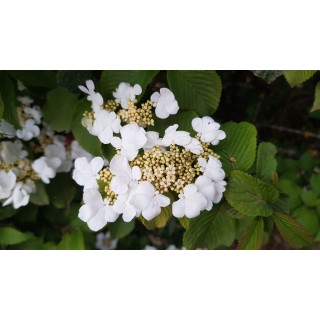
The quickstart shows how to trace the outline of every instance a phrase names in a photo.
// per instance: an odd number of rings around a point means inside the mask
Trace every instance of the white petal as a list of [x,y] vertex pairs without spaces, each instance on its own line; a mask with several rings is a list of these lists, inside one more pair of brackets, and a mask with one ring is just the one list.
[[135,84],[133,88],[133,91],[135,95],[140,95],[142,93],[142,89],[140,85],[139,84]]
[[97,174],[103,167],[104,163],[104,160],[100,157],[97,157],[93,158],[90,162],[90,166],[93,174]]
[[185,201],[184,199],[180,199],[172,203],[172,212],[173,216],[177,217],[178,218],[182,218],[185,214]]
[[199,133],[200,132],[202,132],[202,119],[200,118],[194,118],[192,121],[192,127],[195,131]]
[[97,231],[103,228],[107,223],[105,215],[105,211],[104,208],[101,208],[98,213],[94,215],[94,217],[90,219],[87,223],[89,228],[93,231]]
[[83,221],[86,222],[94,216],[95,212],[91,210],[90,206],[86,205],[82,205],[84,206],[80,206],[82,207],[80,208],[78,217]]
[[160,97],[160,93],[159,92],[155,92],[151,95],[150,99],[151,101],[156,102],[158,101]]
[[137,166],[133,166],[132,169],[132,176],[133,180],[136,180],[137,181],[141,179],[142,174],[140,168]]
[[86,85],[90,92],[94,91],[95,89],[94,82],[91,80],[87,80],[86,83]]
[[161,105],[157,105],[155,111],[156,116],[161,119],[165,119],[169,117],[170,114],[165,107]]
[[117,149],[121,149],[123,144],[122,145],[122,140],[118,137],[114,137],[111,139],[111,143],[113,147]]

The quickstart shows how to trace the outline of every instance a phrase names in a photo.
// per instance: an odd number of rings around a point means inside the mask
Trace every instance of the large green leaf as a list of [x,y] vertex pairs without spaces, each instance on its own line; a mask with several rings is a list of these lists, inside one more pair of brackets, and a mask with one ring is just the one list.
[[301,84],[311,78],[317,71],[318,70],[289,70],[284,73],[284,75],[287,81],[291,87]]
[[81,230],[75,230],[71,232],[64,234],[64,235],[61,241],[57,247],[58,250],[84,250],[85,248],[84,243],[84,239],[83,234]]
[[275,157],[277,150],[275,146],[271,143],[265,142],[263,142],[259,144],[259,145],[257,153],[257,160],[256,169],[257,177],[264,181],[268,182],[272,182],[273,178],[276,174],[277,162]]
[[74,136],[82,148],[90,153],[95,156],[101,156],[101,143],[97,137],[90,134],[86,128],[82,126],[81,121],[83,117],[83,113],[86,111],[90,111],[91,107],[89,102],[85,100],[81,100],[78,104],[76,109],[74,113],[74,117],[71,126],[72,132]]
[[255,250],[260,249],[263,244],[264,234],[264,225],[263,218],[259,217],[257,217],[249,227],[244,234],[239,243],[237,247],[239,249],[251,250]]
[[55,73],[54,71],[44,70],[25,70],[21,71],[15,70],[17,71],[9,71],[10,76],[11,76],[16,79],[22,81],[25,86],[29,86],[44,87],[51,88],[55,87],[56,84]]
[[227,137],[219,143],[220,144],[213,149],[221,156],[221,161],[223,165],[223,168],[228,175],[230,171],[237,169],[245,171],[249,169],[253,164],[255,160],[256,155],[257,135],[257,131],[254,125],[246,122],[237,123],[229,122],[221,126],[221,129],[225,131]]
[[35,182],[36,186],[36,191],[35,193],[31,193],[30,200],[31,203],[41,206],[43,205],[47,205],[49,204],[49,200],[48,195],[45,188],[45,184],[41,181],[39,180]]
[[15,87],[12,80],[10,79],[6,73],[2,72],[1,74],[0,72],[0,91],[4,108],[2,117],[7,121],[13,125],[14,127],[19,128],[20,126],[16,105],[16,94]]
[[32,236],[29,234],[23,233],[20,231],[12,227],[1,227],[0,230],[0,243],[9,245],[16,244],[23,242],[29,239]]
[[63,88],[58,88],[51,91],[47,93],[47,102],[43,108],[43,113],[44,119],[55,131],[61,132],[71,128],[73,117],[78,104],[78,100],[77,95],[70,93],[67,89]]
[[260,78],[267,82],[269,84],[272,82],[284,73],[284,71],[274,70],[256,70],[252,72],[255,73],[253,74]]
[[231,172],[231,178],[228,183],[227,189],[224,195],[231,206],[241,213],[248,216],[270,216],[273,212],[272,205],[279,197],[279,193],[277,189],[271,185],[261,181],[241,171],[236,170]]
[[201,212],[199,216],[195,218],[189,220],[189,226],[185,233],[183,237],[183,243],[186,248],[189,249],[203,248],[214,249],[221,245],[230,246],[235,239],[235,225],[233,219],[229,217],[226,213],[221,211],[221,206],[217,205],[210,211],[205,211]]
[[320,82],[318,82],[317,86],[316,84],[315,93],[315,97],[313,105],[311,110],[309,111],[312,112],[320,110]]
[[123,219],[121,218],[119,218],[113,223],[108,224],[110,233],[112,238],[117,239],[123,238],[124,237],[131,233],[134,229],[135,225],[135,220],[133,219],[132,221],[128,222],[123,221]]
[[133,86],[133,85],[138,84],[142,87],[142,94],[138,97],[142,97],[147,86],[156,75],[157,75],[158,71],[150,70],[139,70],[141,71],[133,70],[119,70],[121,71],[115,70],[109,71],[103,71],[100,82],[100,92],[105,98],[110,99],[114,99],[112,94],[121,82],[126,82]]
[[186,110],[191,110],[195,111],[202,116],[213,114],[217,109],[220,101],[222,86],[220,78],[215,71],[199,71],[195,70],[193,71],[179,70],[177,71],[168,71],[167,76],[169,86],[176,98],[181,109]]
[[287,214],[279,213],[274,213],[273,217],[277,228],[282,236],[288,243],[291,246],[295,248],[300,248],[304,246],[313,242],[313,239],[307,230],[299,223],[294,219]]

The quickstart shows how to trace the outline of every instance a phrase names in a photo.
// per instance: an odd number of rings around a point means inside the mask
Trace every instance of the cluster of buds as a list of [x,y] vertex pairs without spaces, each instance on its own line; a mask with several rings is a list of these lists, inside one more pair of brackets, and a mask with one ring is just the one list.
[[82,123],[92,135],[96,136],[104,144],[111,144],[116,151],[114,156],[110,161],[110,165],[106,167],[101,157],[94,158],[90,161],[82,157],[76,159],[73,174],[73,178],[79,185],[84,187],[83,199],[84,203],[79,212],[79,218],[86,222],[91,230],[97,231],[101,229],[109,222],[113,222],[121,215],[123,220],[128,222],[135,218],[140,216],[149,221],[160,215],[163,208],[172,206],[172,215],[178,218],[186,217],[193,218],[197,216],[204,210],[211,210],[213,205],[220,202],[226,185],[224,171],[218,155],[211,149],[226,137],[219,124],[210,117],[197,117],[192,120],[193,135],[189,132],[178,130],[178,124],[167,127],[162,137],[159,132],[147,130],[154,125],[156,118],[164,119],[178,112],[179,106],[173,93],[168,88],[163,88],[158,92],[154,92],[149,100],[139,106],[136,97],[142,93],[140,85],[136,84],[132,87],[129,83],[121,83],[113,94],[115,99],[104,104],[101,94],[95,92],[94,83],[89,79],[85,86],[78,87],[87,94],[87,99],[92,102],[92,110],[85,112],[83,116]]

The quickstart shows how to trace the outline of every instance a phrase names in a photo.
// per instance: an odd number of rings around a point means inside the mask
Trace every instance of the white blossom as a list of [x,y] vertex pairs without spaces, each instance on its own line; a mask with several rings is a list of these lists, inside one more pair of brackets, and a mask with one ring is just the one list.
[[95,92],[95,86],[93,81],[91,80],[87,80],[86,83],[86,87],[85,87],[81,85],[77,87],[83,92],[87,94],[87,100],[92,102],[92,107],[94,111],[98,111],[103,104],[103,98],[100,93]]
[[191,142],[183,147],[186,149],[186,150],[198,155],[202,153],[204,151],[202,146],[199,140],[195,139],[196,138],[191,138]]
[[101,229],[109,222],[115,222],[119,215],[113,209],[111,205],[109,205],[109,200],[105,199],[103,200],[99,190],[94,188],[90,188],[85,190],[83,195],[84,205],[80,209],[79,214],[79,218],[85,222],[87,222],[89,228],[94,231],[97,231]]
[[16,136],[21,139],[27,141],[28,141],[35,137],[38,137],[40,133],[40,131],[39,127],[35,125],[35,120],[33,119],[28,119],[24,124],[22,129],[18,129],[16,133]]
[[142,93],[142,89],[140,85],[136,83],[132,88],[129,83],[127,83],[121,82],[115,92],[113,92],[113,95],[116,101],[116,102],[120,103],[122,108],[124,109],[128,109],[128,101],[134,101],[136,96],[141,94]]
[[94,115],[95,119],[93,123],[93,128],[91,129],[91,133],[97,136],[101,142],[105,144],[109,144],[111,141],[113,137],[113,133],[119,133],[121,127],[120,122],[121,124],[121,121],[117,116],[115,112],[109,112],[106,110],[99,110],[94,113]]
[[9,197],[12,191],[15,186],[16,182],[16,175],[10,170],[7,172],[3,170],[0,170],[0,199],[5,199]]
[[27,157],[28,153],[27,151],[23,150],[22,151],[23,146],[22,142],[18,140],[17,140],[13,142],[9,141],[2,141],[0,144],[0,159],[7,163],[13,163],[20,159]]
[[31,97],[25,96],[20,96],[16,98],[18,99],[17,100],[22,104],[26,106],[30,105],[35,101],[30,98]]
[[141,181],[138,185],[132,198],[131,203],[136,208],[139,210],[144,218],[149,221],[156,217],[156,216],[160,214],[162,207],[167,207],[170,203],[170,198],[159,193],[149,181]]
[[16,134],[16,129],[9,123],[3,119],[0,119],[0,136],[2,135],[8,138],[13,138]]
[[220,160],[215,157],[209,154],[209,158],[207,162],[204,158],[200,158],[199,157],[198,162],[200,166],[200,171],[201,171],[212,180],[216,182],[218,182],[224,179],[225,177],[225,173],[223,169],[222,168],[222,164]]
[[35,182],[29,179],[27,181],[23,183],[18,181],[15,185],[11,195],[10,196],[3,204],[3,207],[12,203],[14,209],[18,209],[22,206],[26,206],[29,202],[30,196],[31,193],[35,191]]
[[33,170],[35,171],[43,182],[47,184],[50,182],[50,179],[54,178],[56,175],[57,170],[61,164],[61,160],[57,157],[51,158],[43,156],[33,161],[32,166]]
[[107,233],[99,232],[96,237],[96,241],[95,245],[96,249],[105,250],[113,250],[117,248],[117,244],[118,240],[116,239],[112,239],[110,232],[105,232]]
[[183,194],[180,194],[179,197],[180,199],[172,203],[172,212],[175,217],[180,218],[184,216],[189,218],[193,218],[199,215],[201,211],[203,211],[208,206],[207,200],[203,194],[199,192],[198,187],[194,184],[190,184],[183,188]]
[[153,131],[147,131],[146,133],[147,141],[145,145],[143,147],[145,151],[150,150],[154,147],[158,145],[160,146],[162,141],[163,140],[159,138],[159,132]]
[[220,124],[215,122],[211,117],[206,116],[202,118],[196,118],[192,120],[192,126],[194,130],[198,133],[202,142],[209,143],[209,141],[212,145],[216,145],[220,142],[218,141],[225,139],[226,135],[224,131],[220,130],[219,131],[220,125]]
[[130,161],[134,159],[137,155],[140,148],[143,148],[147,141],[146,132],[142,127],[139,127],[136,123],[132,123],[124,126],[120,129],[121,140],[119,137],[112,137],[111,143],[115,148],[121,150],[121,155],[126,156]]
[[178,125],[179,124],[174,124],[176,125],[169,126],[165,131],[164,137],[162,138],[161,142],[162,146],[167,147],[171,145],[175,145],[184,146],[189,144],[192,142],[192,138],[190,137],[190,133],[189,133],[185,131],[177,131]]
[[165,119],[172,115],[176,114],[178,112],[179,108],[178,104],[174,96],[174,95],[169,89],[165,88],[161,88],[160,93],[158,92],[154,92],[151,96],[151,101],[154,101],[153,105],[155,108],[155,113],[157,117],[161,119]]
[[207,202],[206,210],[211,210],[213,205],[213,199],[214,201],[216,195],[215,184],[209,177],[203,175],[201,176],[200,176],[196,179],[195,184],[197,186],[198,190],[199,194],[200,193],[206,198]]
[[36,124],[40,124],[41,123],[42,115],[41,108],[38,106],[35,106],[31,107],[27,107],[24,109],[24,113],[27,115],[28,115],[33,119],[34,119]]
[[83,157],[76,159],[74,164],[75,168],[73,172],[73,178],[79,186],[84,186],[84,189],[94,188],[98,188],[98,185],[97,180],[99,177],[99,171],[103,168],[104,162],[104,161],[101,157],[97,157],[93,158],[90,162],[84,157]]
[[90,153],[83,149],[79,144],[77,140],[73,140],[71,144],[71,158],[74,160],[78,158],[83,157],[87,158],[88,161],[91,161],[93,157]]

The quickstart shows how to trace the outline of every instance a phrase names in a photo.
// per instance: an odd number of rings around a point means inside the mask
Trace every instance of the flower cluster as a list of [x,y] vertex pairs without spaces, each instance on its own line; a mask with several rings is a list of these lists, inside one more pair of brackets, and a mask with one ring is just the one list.
[[58,135],[43,121],[41,107],[33,105],[33,100],[26,96],[16,98],[19,103],[18,112],[20,128],[16,129],[9,123],[3,119],[0,119],[0,200],[3,206],[12,204],[13,208],[17,209],[28,204],[30,200],[30,195],[36,192],[36,181],[39,180],[46,184],[60,172],[70,172],[73,166],[73,160],[80,156],[84,156],[90,159],[93,158],[81,148],[77,141],[73,140],[71,144],[67,139],[65,135]]
[[83,157],[75,160],[75,169],[73,173],[73,178],[79,185],[84,187],[83,199],[84,203],[79,212],[79,218],[86,222],[91,230],[97,231],[104,227],[108,222],[114,222],[121,214],[124,221],[128,222],[135,218],[140,216],[149,221],[161,214],[162,209],[172,205],[172,215],[178,218],[186,217],[193,218],[197,216],[204,210],[211,210],[213,204],[220,202],[226,185],[225,176],[219,156],[211,149],[226,137],[219,124],[210,117],[196,118],[192,120],[193,136],[190,132],[179,130],[178,124],[167,127],[162,137],[159,132],[148,130],[154,125],[155,117],[163,119],[178,113],[179,107],[174,95],[169,89],[163,88],[158,92],[154,92],[149,100],[139,106],[136,96],[142,94],[142,88],[137,83],[133,87],[126,83],[121,83],[113,94],[115,99],[104,103],[102,96],[95,91],[94,83],[89,79],[85,86],[79,86],[80,90],[87,94],[87,99],[92,102],[92,110],[86,111],[83,115],[82,123],[92,135],[96,136],[104,144],[111,144],[117,152],[110,161],[110,165],[106,167],[101,157],[96,157],[89,161]]

